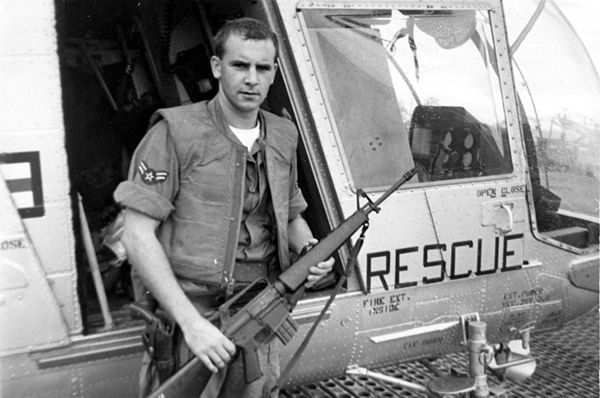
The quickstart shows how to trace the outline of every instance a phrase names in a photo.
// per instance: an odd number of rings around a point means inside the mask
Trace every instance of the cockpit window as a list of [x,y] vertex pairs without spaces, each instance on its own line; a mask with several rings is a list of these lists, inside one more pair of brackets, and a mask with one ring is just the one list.
[[556,4],[531,0],[511,0],[504,3],[516,85],[528,159],[532,198],[535,207],[533,227],[545,238],[565,244],[577,249],[598,249],[599,234],[600,163],[598,155],[600,151],[600,77],[581,41]]
[[491,54],[491,34],[487,13],[474,11],[340,10],[309,9],[302,12],[310,47],[314,53],[317,71],[354,186],[362,188],[376,188],[392,184],[400,173],[414,164],[420,168],[419,178],[421,182],[475,177],[510,173],[512,169],[495,61]]

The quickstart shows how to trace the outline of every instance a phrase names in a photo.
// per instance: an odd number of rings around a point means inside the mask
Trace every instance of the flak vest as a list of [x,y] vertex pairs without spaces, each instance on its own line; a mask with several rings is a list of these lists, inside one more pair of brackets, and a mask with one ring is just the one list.
[[[232,140],[232,134],[226,125],[218,101],[204,102],[157,111],[151,119],[151,126],[163,118],[168,123],[168,129],[179,163],[179,190],[173,202],[174,210],[160,226],[157,235],[177,277],[212,287],[226,288],[231,287],[242,214],[245,182],[247,148]],[[266,131],[264,150],[265,162],[269,191],[273,202],[278,259],[282,270],[290,266],[288,240],[289,202],[298,189],[297,183],[296,154],[298,132],[292,122],[261,110],[259,114],[262,128]]]

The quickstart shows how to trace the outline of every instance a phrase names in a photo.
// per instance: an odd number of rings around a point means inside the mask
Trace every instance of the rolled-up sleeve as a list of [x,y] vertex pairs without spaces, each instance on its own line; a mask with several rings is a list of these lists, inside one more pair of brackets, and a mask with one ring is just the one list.
[[127,181],[122,182],[117,188],[114,194],[115,201],[124,207],[136,210],[155,219],[162,220],[168,217],[174,209],[173,202],[179,188],[178,183],[179,169],[177,155],[168,130],[167,124],[164,120],[159,122],[149,130],[138,146],[133,156]]

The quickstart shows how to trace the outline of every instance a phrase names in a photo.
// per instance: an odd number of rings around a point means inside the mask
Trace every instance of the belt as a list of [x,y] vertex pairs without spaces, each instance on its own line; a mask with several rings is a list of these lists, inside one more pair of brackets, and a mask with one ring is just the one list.
[[[263,278],[273,282],[280,273],[278,262],[274,255],[273,258],[267,261],[239,261],[235,263],[233,291],[227,296],[227,292],[210,290],[200,292],[188,293],[188,296],[198,311],[206,317],[210,315],[231,296],[240,292],[253,282],[259,279]],[[242,305],[247,301],[241,300],[236,301],[237,305]]]
[[281,272],[276,256],[273,256],[265,261],[236,261],[234,268],[234,282],[232,292],[228,293],[219,289],[215,290],[203,285],[197,284],[193,284],[194,288],[190,288],[189,283],[180,281],[180,284],[185,285],[184,290],[192,302],[201,313],[215,309],[221,305],[225,300],[243,289],[251,283],[259,279],[264,278],[271,282],[273,282]]

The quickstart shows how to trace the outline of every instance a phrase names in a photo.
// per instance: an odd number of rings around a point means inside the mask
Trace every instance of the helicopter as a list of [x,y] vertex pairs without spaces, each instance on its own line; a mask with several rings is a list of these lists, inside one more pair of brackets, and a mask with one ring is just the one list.
[[[218,87],[209,66],[214,34],[226,19],[247,15],[267,22],[280,38],[279,71],[263,108],[293,121],[301,132],[298,153],[299,183],[310,206],[304,215],[316,237],[323,238],[367,200],[378,197],[408,169],[417,168],[416,175],[386,200],[378,214],[372,215],[354,266],[346,269],[357,234],[336,253],[335,275],[349,277],[329,308],[320,316],[333,286],[307,292],[291,313],[299,331],[283,351],[282,364],[288,363],[316,318],[321,321],[285,385],[301,384],[394,363],[466,351],[474,344],[484,347],[494,373],[522,378],[531,375],[535,353],[525,349],[536,334],[558,329],[598,306],[599,224],[598,220],[600,80],[588,53],[558,7],[553,1],[449,0],[256,0],[154,0],[136,1],[48,0],[41,2],[4,2],[1,19],[6,38],[0,47],[3,116],[0,129],[0,396],[136,396],[143,325],[125,310],[137,297],[138,284],[118,240],[120,210],[111,198],[116,185],[125,178],[133,150],[146,131],[148,119],[156,109],[210,99]],[[486,369],[477,369],[460,388],[486,397]],[[435,380],[428,390],[443,395],[451,382]],[[521,342],[523,352],[506,348],[512,340]]]

